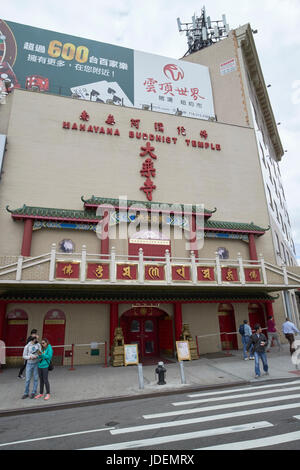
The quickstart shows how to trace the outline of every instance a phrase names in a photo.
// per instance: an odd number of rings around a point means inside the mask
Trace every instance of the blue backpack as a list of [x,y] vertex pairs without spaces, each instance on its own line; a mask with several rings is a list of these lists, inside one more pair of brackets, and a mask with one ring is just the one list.
[[244,329],[244,325],[240,325],[239,330],[239,334],[240,332],[241,336],[244,336],[245,332]]

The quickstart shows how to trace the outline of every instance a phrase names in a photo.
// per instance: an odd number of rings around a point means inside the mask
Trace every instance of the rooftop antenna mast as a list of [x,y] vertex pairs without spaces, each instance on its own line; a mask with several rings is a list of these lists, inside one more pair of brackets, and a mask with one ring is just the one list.
[[212,21],[210,17],[207,18],[205,6],[201,9],[201,17],[196,17],[195,13],[192,19],[192,23],[182,23],[178,17],[177,21],[179,32],[186,32],[188,46],[188,50],[185,55],[185,56],[209,46],[227,37],[229,32],[229,25],[226,20],[226,16],[222,14],[222,20]]

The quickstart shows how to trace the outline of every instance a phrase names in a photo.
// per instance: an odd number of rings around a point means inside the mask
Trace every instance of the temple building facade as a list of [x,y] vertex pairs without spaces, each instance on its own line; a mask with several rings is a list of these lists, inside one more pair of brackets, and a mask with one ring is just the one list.
[[[209,67],[215,114],[213,118],[200,119],[178,112],[173,114],[127,106],[78,99],[53,93],[15,88],[0,106],[0,134],[5,137],[0,189],[0,337],[7,345],[7,364],[20,364],[22,347],[31,329],[35,328],[54,345],[55,363],[63,365],[71,364],[72,345],[76,345],[74,360],[76,364],[103,363],[106,359],[103,346],[92,348],[91,344],[105,345],[109,357],[116,328],[121,326],[126,344],[138,344],[141,361],[175,356],[177,342],[186,324],[197,343],[199,355],[241,349],[238,326],[246,319],[265,328],[268,316],[273,315],[279,330],[286,316],[299,326],[299,314],[295,292],[300,286],[300,280],[279,168],[285,157],[267,92],[250,25],[231,31],[226,39],[184,58],[181,63],[189,62]],[[275,192],[282,206],[283,218],[272,209],[265,172],[266,165],[275,169],[278,181]]]

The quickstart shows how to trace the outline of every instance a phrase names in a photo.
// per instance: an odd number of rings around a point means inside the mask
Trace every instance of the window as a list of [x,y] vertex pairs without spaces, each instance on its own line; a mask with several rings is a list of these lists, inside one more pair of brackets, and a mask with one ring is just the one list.
[[220,259],[229,259],[229,252],[226,248],[222,247],[221,247],[217,249],[218,254]]
[[275,201],[274,204],[276,215],[278,222],[280,222],[278,209]]
[[278,253],[281,257],[281,252],[279,240],[277,233],[275,233],[277,244],[277,251],[278,249],[277,255]]
[[64,253],[73,253],[75,250],[75,246],[72,240],[68,239],[63,239],[59,244],[59,251],[63,252]]

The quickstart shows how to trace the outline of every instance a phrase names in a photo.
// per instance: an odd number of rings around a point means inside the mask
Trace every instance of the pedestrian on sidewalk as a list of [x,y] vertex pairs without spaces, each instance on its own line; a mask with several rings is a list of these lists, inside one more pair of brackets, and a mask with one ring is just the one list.
[[44,386],[46,389],[46,394],[44,400],[50,400],[50,386],[48,378],[49,368],[53,355],[53,350],[47,338],[43,338],[41,342],[42,349],[39,358],[38,370],[40,382],[40,393],[34,397],[37,399],[44,397]]
[[255,332],[251,337],[247,347],[248,352],[253,344],[254,357],[255,361],[255,377],[256,379],[261,376],[259,360],[261,360],[263,364],[264,375],[269,375],[267,358],[265,350],[268,342],[266,336],[262,332],[261,326],[257,324],[254,328]]
[[300,334],[300,332],[294,324],[287,318],[286,317],[286,321],[283,323],[282,328],[283,333],[288,341],[290,345],[290,354],[293,355],[296,350],[294,347],[294,342],[295,340],[294,335],[296,334]]
[[270,350],[272,343],[273,340],[277,343],[278,349],[279,352],[281,349],[281,345],[279,335],[277,331],[273,316],[269,316],[268,319],[267,323],[268,329],[267,327],[268,339],[267,352],[270,352]]
[[33,388],[31,393],[30,398],[34,398],[36,394],[37,390],[38,382],[38,371],[39,355],[38,351],[41,351],[41,347],[38,341],[38,336],[34,336],[36,337],[31,337],[29,342],[25,347],[23,353],[23,358],[27,361],[26,368],[26,376],[25,389],[24,394],[22,398],[24,399],[29,396],[29,389],[31,380],[33,375]]
[[252,360],[254,359],[253,352],[253,346],[251,347],[250,352],[250,356],[248,359],[247,348],[248,344],[252,335],[252,330],[248,323],[248,320],[244,320],[244,323],[240,326],[239,331],[240,332],[243,345],[243,351],[244,359],[245,361],[249,359]]
[[[23,365],[20,369],[18,374],[18,378],[21,379],[25,379],[25,376],[24,378],[23,373],[26,368],[27,361],[25,360]],[[37,329],[32,329],[30,335],[27,339],[26,341],[26,345],[30,342],[32,337],[36,337],[37,335]]]

